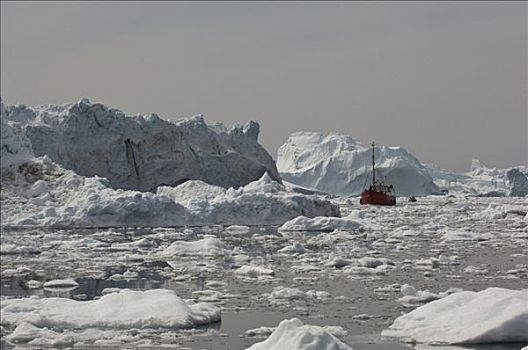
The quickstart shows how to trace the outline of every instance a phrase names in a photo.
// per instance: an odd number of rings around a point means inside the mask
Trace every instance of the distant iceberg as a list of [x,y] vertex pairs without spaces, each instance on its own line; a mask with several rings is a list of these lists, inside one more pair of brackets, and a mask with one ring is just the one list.
[[[278,149],[277,167],[281,176],[284,180],[300,186],[311,188],[337,195],[359,195],[372,178],[371,148],[363,145],[357,140],[349,136],[335,133],[325,134],[314,132],[297,132],[290,135],[287,141]],[[406,196],[428,195],[438,192],[438,188],[425,167],[417,159],[404,149],[400,147],[375,146],[376,162],[376,173],[378,178],[394,185],[397,195]]]

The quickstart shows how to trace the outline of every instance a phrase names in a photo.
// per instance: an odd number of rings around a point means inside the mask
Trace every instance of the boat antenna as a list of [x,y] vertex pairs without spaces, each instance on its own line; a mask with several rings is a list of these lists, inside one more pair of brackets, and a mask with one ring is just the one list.
[[373,178],[373,187],[375,184],[375,162],[374,151],[375,143],[373,142],[371,143],[372,149],[372,162]]

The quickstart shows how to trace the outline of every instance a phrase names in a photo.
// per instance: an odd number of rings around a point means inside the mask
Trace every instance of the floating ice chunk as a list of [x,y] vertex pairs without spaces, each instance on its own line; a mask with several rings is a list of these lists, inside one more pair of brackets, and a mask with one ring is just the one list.
[[463,231],[447,231],[441,238],[442,241],[482,241],[491,239],[491,234],[487,233],[483,233]]
[[71,279],[59,279],[55,280],[51,280],[44,283],[43,286],[46,288],[64,288],[75,287],[79,285],[75,280]]
[[355,260],[342,258],[340,257],[335,257],[333,258],[324,264],[324,266],[331,267],[341,268],[352,264],[356,261]]
[[443,298],[451,294],[462,291],[462,289],[458,288],[451,288],[444,292],[435,293],[428,291],[417,291],[412,285],[404,284],[401,288],[401,292],[403,295],[403,297],[397,300],[405,306],[414,306],[418,304],[426,303],[431,301]]
[[248,330],[244,332],[244,335],[249,337],[260,336],[267,336],[271,334],[277,328],[275,327],[269,327],[264,326],[257,328]]
[[247,350],[281,350],[285,349],[292,350],[351,350],[352,348],[342,342],[323,327],[309,325],[305,325],[298,319],[294,318],[289,320],[283,320],[268,338],[264,341],[253,345]]
[[228,226],[225,230],[229,233],[233,235],[245,235],[249,233],[250,229],[248,226],[240,225],[230,225],[232,226]]
[[278,250],[279,253],[294,254],[304,254],[312,251],[309,251],[311,250],[305,248],[302,244],[296,242],[291,245],[287,246],[286,246]]
[[400,289],[402,294],[405,296],[416,296],[417,292],[417,290],[412,286],[408,284],[403,284]]
[[390,327],[382,332],[382,336],[399,338],[403,341],[436,344],[467,344],[528,342],[528,303],[528,290],[512,290],[501,288],[489,288],[479,292],[465,291],[452,294],[442,299],[424,305],[403,316],[398,317]]
[[394,264],[390,259],[384,258],[363,257],[363,258],[358,259],[359,265],[363,267],[372,268],[376,268],[379,266],[384,266],[382,265],[389,266],[393,266]]
[[123,289],[119,288],[104,288],[101,292],[102,295],[105,295],[113,293],[118,293]]
[[241,275],[246,275],[252,277],[254,277],[262,275],[266,275],[271,276],[275,274],[273,270],[258,266],[256,266],[244,265],[239,268],[234,272]]
[[73,340],[70,336],[66,336],[47,328],[39,328],[28,322],[22,322],[17,326],[13,332],[6,337],[7,341],[12,344],[17,344],[30,343],[27,345],[36,346],[41,345],[55,347],[65,347],[73,345]]
[[286,287],[278,286],[279,287],[275,287],[271,294],[267,297],[270,299],[276,299],[289,300],[302,299],[306,298],[306,293],[297,288]]
[[[244,335],[248,337],[263,336],[268,336],[274,332],[278,327],[269,327],[263,326],[258,328],[248,330],[244,332]],[[331,334],[337,337],[343,337],[348,335],[348,331],[343,328],[344,327],[338,326],[323,326],[322,328]]]
[[357,232],[361,230],[362,225],[353,219],[346,217],[342,218],[332,217],[321,217],[309,218],[304,216],[300,216],[284,223],[279,229],[279,231],[309,231],[330,232],[336,230],[349,231],[353,231]]
[[16,255],[33,254],[37,254],[41,253],[41,251],[39,247],[35,244],[29,245],[19,245],[4,243],[3,242],[0,246],[0,254],[5,255],[11,254]]
[[30,289],[37,289],[41,287],[42,287],[42,282],[35,280],[30,280],[26,282],[26,286]]
[[89,301],[79,301],[63,298],[27,298],[3,300],[1,306],[3,323],[19,325],[23,322],[28,322],[39,328],[47,327],[60,329],[81,328],[115,328],[119,329],[136,328],[187,328],[219,321],[221,316],[218,308],[210,304],[200,303],[188,305],[171,290],[158,289],[145,291],[135,291],[124,289],[119,292],[107,294],[97,300]]
[[222,241],[216,237],[210,236],[205,236],[203,239],[195,241],[175,241],[167,248],[160,254],[166,256],[191,255],[207,255],[212,256],[221,255],[225,255],[225,247]]
[[290,301],[302,299],[327,299],[331,297],[331,294],[325,291],[320,291],[310,290],[305,292],[297,288],[291,287],[286,287],[278,286],[268,295],[268,299],[272,300],[283,301]]
[[464,273],[476,275],[485,275],[489,273],[489,271],[488,270],[484,268],[480,268],[470,265],[471,266],[467,266],[463,271]]

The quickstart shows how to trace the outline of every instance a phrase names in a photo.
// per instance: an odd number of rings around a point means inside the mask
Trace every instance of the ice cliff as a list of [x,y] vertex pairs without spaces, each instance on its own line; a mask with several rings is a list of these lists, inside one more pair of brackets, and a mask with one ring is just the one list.
[[[352,137],[335,133],[325,134],[313,132],[297,132],[290,135],[287,141],[278,150],[277,166],[282,178],[286,181],[305,187],[312,188],[338,195],[356,195],[361,193],[365,186],[372,178],[371,155],[371,148],[363,145]],[[394,185],[397,195],[427,195],[439,191],[427,170],[417,159],[404,149],[400,147],[375,146],[376,168],[376,177]]]
[[510,191],[509,195],[513,197],[520,197],[528,195],[528,171],[523,171],[517,168],[513,168],[508,170],[506,174],[511,187],[510,186]]
[[[30,141],[32,151],[36,157],[47,155],[56,163],[83,176],[100,176],[108,179],[113,188],[153,191],[160,185],[173,186],[192,179],[223,187],[239,187],[258,179],[267,171],[274,180],[280,180],[273,159],[258,142],[259,124],[253,121],[227,129],[220,124],[208,126],[201,115],[175,122],[164,120],[153,114],[146,116],[127,116],[121,111],[83,99],[74,104],[27,107],[23,105],[6,106],[2,119],[2,140],[6,139],[6,144],[2,143],[2,153],[12,136],[9,128],[3,128],[7,121],[21,130],[22,137]],[[6,153],[22,152],[16,149],[7,149]]]
[[[17,112],[10,111],[12,119],[8,120],[2,104],[1,124],[1,221],[3,226],[87,227],[174,226],[220,224],[281,224],[300,215],[311,217],[340,215],[338,206],[319,196],[300,194],[273,179],[273,174],[266,171],[260,177],[244,186],[231,187],[227,189],[198,180],[190,180],[176,186],[159,186],[157,193],[112,188],[110,180],[97,176],[82,176],[54,162],[50,156],[35,157],[35,153],[43,147],[61,151],[64,147],[52,137],[64,137],[79,153],[76,159],[82,169],[89,170],[89,165],[82,162],[95,162],[95,167],[101,166],[101,161],[88,154],[68,136],[68,121],[74,121],[78,118],[95,120],[96,116],[86,117],[72,117],[71,111],[83,103],[70,107],[54,107],[52,117],[44,112],[16,106]],[[238,179],[250,180],[258,166],[251,158],[236,164],[236,159],[261,149],[256,140],[256,124],[248,124],[243,128],[235,128],[226,133],[214,131],[205,125],[200,117],[176,124],[175,128],[195,139],[192,145],[183,142],[178,143],[205,157],[189,161],[190,167],[197,165],[196,171],[209,170],[208,176],[217,175],[224,178],[224,185],[229,182],[228,175],[239,172]],[[218,168],[218,159],[203,150],[213,147],[207,142],[218,142],[216,147],[222,147],[219,139],[229,140],[231,146],[240,148],[241,154],[231,150],[233,164],[227,160],[222,166],[231,165],[237,169]],[[101,152],[102,157],[112,154],[111,150],[105,151],[87,139],[87,149],[93,152]],[[169,147],[170,143],[161,127],[155,125],[147,127],[156,129],[164,147]],[[49,137],[49,145],[34,146],[26,134],[39,135],[35,142],[43,142],[44,138]],[[161,163],[171,165],[167,156],[158,162],[152,157],[153,168],[158,169]],[[172,124],[156,119],[155,123],[159,123],[170,129]],[[117,139],[114,133],[101,131],[111,139]],[[82,133],[75,127],[72,132],[80,137]],[[60,151],[55,156],[67,159]],[[145,172],[151,171],[145,163]],[[142,138],[139,128],[137,138]],[[50,112],[50,106],[42,109]],[[41,136],[48,132],[53,136]],[[163,177],[171,175],[162,172]],[[137,121],[145,120],[138,116]],[[194,132],[193,125],[199,130]],[[181,173],[184,169],[175,169]]]

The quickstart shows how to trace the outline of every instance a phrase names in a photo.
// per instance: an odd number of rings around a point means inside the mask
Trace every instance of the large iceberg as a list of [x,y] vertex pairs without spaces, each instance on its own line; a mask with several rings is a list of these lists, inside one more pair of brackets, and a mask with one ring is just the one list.
[[399,338],[405,341],[440,345],[445,344],[467,344],[528,342],[528,290],[512,290],[501,288],[489,288],[480,292],[464,291],[452,294],[422,306],[405,315],[398,317],[390,327],[382,332],[382,336]]
[[[31,141],[32,151],[37,157],[46,155],[58,164],[83,176],[100,176],[108,179],[112,187],[154,192],[159,185],[174,186],[190,179],[200,180],[223,187],[239,187],[259,178],[267,171],[274,180],[280,180],[273,159],[258,142],[259,124],[251,121],[242,126],[236,125],[228,130],[220,124],[207,125],[201,115],[175,122],[164,120],[155,115],[130,117],[115,109],[83,99],[74,104],[27,107],[23,105],[7,106],[2,113],[2,139],[9,143],[11,137],[9,128],[4,133],[4,118],[23,131],[21,135]],[[2,149],[12,153],[18,151],[3,144]]]
[[[327,135],[315,132],[297,132],[290,135],[287,141],[278,149],[277,167],[283,179],[300,186],[311,188],[338,195],[356,195],[360,193],[372,178],[371,148],[363,145],[358,141],[350,136],[333,133]],[[401,147],[375,146],[377,178],[393,184],[398,195],[427,195],[439,191],[427,170],[417,159]]]

